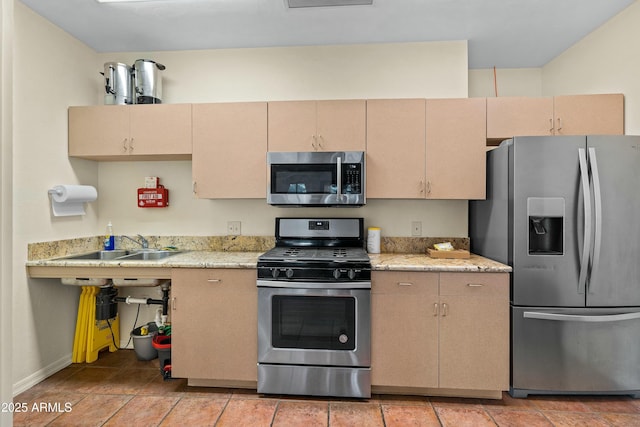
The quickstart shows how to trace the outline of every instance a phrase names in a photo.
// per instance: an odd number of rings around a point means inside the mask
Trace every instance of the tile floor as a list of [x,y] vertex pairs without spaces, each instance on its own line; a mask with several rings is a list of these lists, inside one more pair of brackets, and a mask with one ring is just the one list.
[[469,399],[376,395],[366,401],[345,399],[262,396],[251,390],[200,388],[189,387],[183,379],[164,380],[160,374],[158,360],[147,362],[138,361],[133,350],[121,350],[115,353],[103,352],[94,364],[73,364],[19,395],[13,400],[17,407],[24,407],[27,411],[14,413],[14,426],[231,426],[235,427],[270,426],[359,426],[474,426],[640,426],[640,401],[624,397],[531,397],[527,399],[512,399],[505,393],[502,400]]

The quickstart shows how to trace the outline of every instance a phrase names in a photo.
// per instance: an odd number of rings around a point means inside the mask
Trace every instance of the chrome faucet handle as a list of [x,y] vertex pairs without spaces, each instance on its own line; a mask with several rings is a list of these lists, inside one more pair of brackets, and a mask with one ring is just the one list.
[[140,238],[140,243],[143,249],[148,249],[149,243],[147,239],[145,238],[140,234],[136,235]]

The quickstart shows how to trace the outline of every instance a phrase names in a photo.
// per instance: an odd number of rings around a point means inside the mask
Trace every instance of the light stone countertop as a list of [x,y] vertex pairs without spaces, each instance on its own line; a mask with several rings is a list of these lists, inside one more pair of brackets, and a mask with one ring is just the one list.
[[89,268],[93,267],[124,268],[138,268],[142,267],[155,268],[256,268],[258,257],[264,252],[237,252],[215,251],[186,251],[158,260],[81,260],[57,259],[53,258],[27,261],[26,267],[82,267]]
[[[159,260],[149,261],[131,260],[127,261],[113,260],[84,260],[44,259],[27,261],[26,267],[50,267],[117,268],[218,268],[256,268],[258,257],[264,252],[200,251],[187,251]],[[477,255],[473,255],[468,259],[435,259],[423,254],[410,254],[384,253],[382,254],[370,254],[373,270],[423,271],[444,272],[511,272],[511,267]]]
[[513,271],[510,266],[503,264],[481,256],[473,254],[467,259],[448,259],[432,258],[424,254],[411,254],[384,253],[380,254],[369,254],[371,261],[373,270],[408,271],[454,272],[482,272],[507,273]]

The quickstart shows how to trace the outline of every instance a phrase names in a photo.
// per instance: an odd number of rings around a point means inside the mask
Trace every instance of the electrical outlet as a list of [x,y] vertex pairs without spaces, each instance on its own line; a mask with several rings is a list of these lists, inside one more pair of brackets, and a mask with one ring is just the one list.
[[414,236],[422,236],[422,225],[421,221],[413,221],[411,224],[411,235]]
[[227,234],[230,235],[240,235],[241,233],[241,221],[228,221],[227,226]]

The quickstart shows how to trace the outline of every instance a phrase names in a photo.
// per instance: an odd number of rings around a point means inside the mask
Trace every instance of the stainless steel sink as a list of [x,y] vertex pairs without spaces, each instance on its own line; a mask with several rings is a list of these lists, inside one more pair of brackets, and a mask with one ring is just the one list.
[[58,260],[112,260],[132,253],[128,250],[110,250],[108,251],[102,250],[100,251],[95,251],[87,253],[56,258]]
[[150,261],[163,259],[167,257],[175,255],[181,252],[178,251],[159,250],[141,250],[116,258],[118,261],[137,260],[148,260]]
[[56,258],[56,260],[72,261],[76,260],[80,261],[95,260],[104,260],[125,261],[129,260],[134,261],[146,260],[151,261],[164,259],[164,258],[181,253],[183,251],[177,251],[154,249],[141,249],[137,250],[116,250],[104,251],[104,250]]

